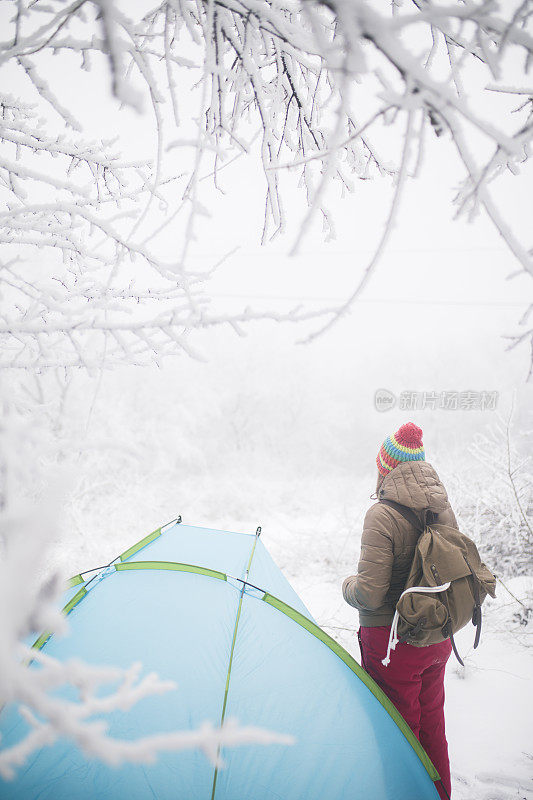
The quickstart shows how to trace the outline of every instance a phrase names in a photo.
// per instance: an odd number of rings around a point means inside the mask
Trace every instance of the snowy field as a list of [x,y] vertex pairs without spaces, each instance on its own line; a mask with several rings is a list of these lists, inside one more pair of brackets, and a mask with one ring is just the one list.
[[[517,619],[521,607],[499,585],[497,599],[486,603],[483,635],[478,651],[472,651],[473,629],[467,628],[456,637],[465,665],[464,669],[452,658],[449,663],[446,684],[446,714],[454,793],[456,800],[530,800],[533,796],[533,719],[532,715],[533,623],[521,624]],[[359,660],[356,612],[344,603],[340,591],[341,579],[352,572],[356,557],[362,519],[355,500],[352,507],[353,517],[346,519],[347,507],[342,515],[325,511],[316,518],[301,509],[297,519],[287,513],[275,513],[262,533],[263,540],[273,556],[321,626]],[[518,598],[531,601],[533,593],[533,577],[512,579],[506,583]],[[133,527],[123,536],[106,535],[116,552],[144,534],[145,530]],[[209,525],[229,528],[226,516],[210,514]],[[187,516],[183,520],[191,524],[206,525],[207,519]],[[266,489],[270,494],[280,490],[274,484]],[[80,563],[84,568],[93,563],[90,559]]]
[[[154,529],[181,514],[187,524],[253,532],[260,524],[265,545],[321,626],[358,659],[357,613],[343,602],[340,589],[343,578],[356,569],[362,523],[375,483],[374,457],[381,440],[403,415],[380,415],[364,411],[363,400],[347,389],[346,378],[334,380],[325,365],[313,378],[307,372],[308,390],[304,396],[299,390],[304,373],[318,356],[287,350],[287,364],[274,366],[270,345],[261,350],[253,340],[239,351],[241,359],[235,362],[235,350],[220,350],[220,359],[205,366],[188,360],[162,371],[105,374],[95,393],[95,382],[73,386],[70,402],[76,414],[68,420],[67,429],[73,432],[71,466],[64,525],[51,550],[45,571],[58,566],[66,576],[104,563]],[[533,580],[532,574],[515,577],[517,547],[509,542],[510,556],[499,565],[488,561],[522,605],[499,583],[496,600],[484,604],[485,621],[480,648],[472,651],[473,629],[467,628],[456,637],[465,661],[464,670],[452,657],[447,672],[447,721],[455,799],[460,800],[504,800],[533,798],[532,620],[523,606],[532,606]],[[496,559],[495,544],[489,545],[469,504],[468,486],[475,494],[483,484],[490,498],[507,498],[492,473],[478,464],[467,446],[487,429],[495,431],[495,414],[451,417],[443,431],[442,417],[419,414],[416,421],[424,427],[427,458],[442,476],[462,526]]]
[[[472,651],[473,629],[467,628],[456,637],[465,662],[464,669],[452,658],[448,664],[446,714],[454,793],[456,800],[504,800],[533,798],[533,713],[532,692],[533,658],[533,623],[521,624],[519,618],[521,606],[499,585],[496,599],[486,602],[483,636],[478,651]],[[341,508],[328,508],[328,497],[323,496],[323,507],[315,514],[297,504],[291,510],[289,492],[285,489],[281,495],[285,501],[284,511],[272,511],[263,527],[263,541],[319,624],[359,660],[356,634],[358,614],[343,601],[340,591],[341,579],[353,571],[357,556],[363,512],[369,501],[362,492],[352,498]],[[187,523],[253,531],[256,520],[250,519],[249,528],[237,524],[232,514],[195,512],[190,517],[182,499],[176,508]],[[72,564],[73,572],[102,561],[103,551],[90,545],[86,547],[66,548],[63,555]],[[147,530],[133,524],[120,532],[104,531],[107,542],[113,554],[144,535]],[[533,577],[512,579],[505,582],[517,598],[530,602],[533,595]],[[273,483],[262,488],[269,497],[280,495],[280,486]],[[308,484],[309,495],[316,502],[317,485]],[[78,560],[84,550],[95,551],[90,555]]]

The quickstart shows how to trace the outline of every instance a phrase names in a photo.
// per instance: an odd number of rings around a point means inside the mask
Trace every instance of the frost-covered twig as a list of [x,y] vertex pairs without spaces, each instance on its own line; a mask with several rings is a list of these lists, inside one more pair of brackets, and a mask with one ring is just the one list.
[[356,288],[352,294],[326,325],[309,337],[308,341],[323,333],[330,328],[345,315],[363,290],[373,271],[376,267],[383,252],[387,241],[393,229],[400,202],[401,195],[407,176],[407,169],[411,152],[413,129],[413,120],[414,112],[412,108],[408,114],[406,135],[404,141],[404,150],[399,173],[389,212],[380,241]]
[[496,579],[503,587],[514,600],[518,603],[525,608],[527,608],[527,606],[518,598],[516,596],[501,579],[500,577],[496,575]]
[[513,466],[513,451],[511,439],[511,428],[513,419],[514,405],[514,401],[510,409],[506,424],[506,439],[507,461],[507,476],[512,489],[515,501],[521,517],[526,528],[529,532],[528,539],[529,543],[533,546],[533,530],[524,508],[522,500],[523,487],[521,491],[517,484],[515,477],[517,472],[524,466],[523,462],[517,466]]
[[[123,262],[137,256],[170,283],[181,281],[182,295],[194,312],[197,300],[183,276],[200,220],[206,212],[199,185],[201,164],[219,189],[219,174],[237,155],[259,156],[266,181],[264,241],[285,230],[287,220],[278,170],[283,165],[297,171],[310,210],[299,237],[318,210],[328,237],[334,237],[334,224],[325,204],[330,184],[337,182],[343,190],[354,191],[357,179],[396,172],[397,149],[398,125],[407,113],[406,98],[417,104],[420,114],[416,175],[422,170],[422,135],[427,128],[439,136],[449,129],[467,176],[466,188],[457,198],[462,209],[483,207],[525,271],[533,272],[529,245],[517,235],[487,188],[505,167],[516,172],[516,163],[528,158],[533,126],[513,116],[500,124],[501,113],[482,113],[462,90],[471,58],[488,69],[488,97],[510,93],[523,98],[525,90],[507,79],[505,56],[511,49],[525,64],[515,83],[523,88],[533,51],[530,17],[524,3],[500,7],[478,0],[467,3],[395,5],[391,16],[389,5],[356,0],[283,0],[273,5],[265,0],[164,0],[139,19],[110,0],[79,0],[68,5],[52,2],[38,9],[27,0],[21,0],[13,17],[11,37],[0,44],[0,64],[18,65],[47,107],[76,131],[79,126],[40,66],[40,58],[46,54],[78,53],[84,70],[91,70],[91,59],[106,58],[115,95],[138,109],[140,93],[149,99],[156,131],[154,174],[142,167],[135,187],[135,168],[101,157],[101,147],[90,150],[80,142],[53,141],[49,134],[33,135],[29,118],[16,118],[8,102],[2,114],[6,133],[4,149],[11,143],[23,157],[15,166],[9,148],[0,175],[6,190],[17,199],[10,219],[15,237],[0,236],[1,245],[53,246],[54,236],[44,236],[45,225],[50,225],[66,263],[94,262],[94,247],[82,247],[79,232],[99,230],[110,247],[100,263],[111,270],[93,282],[105,288],[119,288]],[[88,200],[88,208],[130,204],[131,223],[111,226],[103,214],[91,217],[80,210],[68,220],[58,204],[59,226],[50,207],[46,223],[41,214],[28,228],[32,205],[28,189],[31,179],[54,185],[64,209],[70,185],[64,178],[46,181],[28,157],[33,152],[73,158],[65,176],[89,170],[98,188]],[[144,232],[141,242],[134,240],[157,200],[166,207],[164,165],[168,142],[194,143],[194,154],[183,180],[182,201],[168,219],[187,214],[178,263],[164,264],[144,250],[154,231]],[[179,92],[198,92],[199,112],[193,122],[178,114]],[[468,153],[471,133],[493,144],[493,156],[477,164]],[[379,156],[371,136],[383,120],[390,129],[388,157]],[[76,194],[86,191],[87,183],[72,186]],[[259,129],[261,138],[260,148],[251,146]],[[442,77],[445,64],[450,63],[448,80]]]

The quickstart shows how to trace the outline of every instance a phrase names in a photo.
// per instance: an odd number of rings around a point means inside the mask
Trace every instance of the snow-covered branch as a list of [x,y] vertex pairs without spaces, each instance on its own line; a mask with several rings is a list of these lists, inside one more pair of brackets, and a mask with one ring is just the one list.
[[[0,164],[0,249],[6,262],[23,247],[30,256],[4,279],[25,324],[39,319],[55,333],[65,324],[55,319],[45,292],[31,307],[15,293],[35,279],[35,269],[25,270],[34,248],[43,248],[62,262],[54,277],[66,290],[53,309],[65,308],[82,330],[93,312],[91,298],[115,290],[113,305],[105,313],[130,308],[143,291],[131,285],[131,258],[141,265],[154,292],[189,304],[188,330],[202,305],[187,269],[188,256],[205,210],[199,178],[207,171],[218,188],[222,169],[239,156],[260,158],[266,189],[263,241],[286,229],[280,169],[296,174],[309,208],[294,250],[317,215],[322,219],[326,238],[336,235],[328,203],[332,183],[354,192],[358,179],[392,174],[400,184],[423,168],[423,139],[428,130],[456,147],[457,163],[466,178],[456,200],[459,214],[484,209],[525,272],[533,274],[531,244],[513,230],[512,218],[498,201],[498,176],[518,172],[529,155],[532,134],[531,101],[526,89],[533,47],[528,3],[509,2],[503,6],[483,0],[461,3],[413,1],[390,13],[390,4],[360,0],[210,0],[164,0],[141,18],[110,0],[79,0],[68,5],[54,0],[43,7],[21,0],[12,16],[10,34],[0,45],[0,64],[19,69],[40,105],[65,123],[71,134],[53,137],[38,121],[38,110],[14,97],[1,97]],[[79,122],[40,63],[48,53],[80,57],[80,66],[88,72],[96,60],[107,63],[111,89],[121,102],[151,113],[158,141],[153,166],[122,160],[111,143],[82,141]],[[183,217],[183,236],[175,264],[157,257],[153,232],[140,234],[156,203],[167,209],[168,220]],[[165,159],[183,145],[194,147],[176,211],[171,212],[165,189]],[[494,104],[481,107],[477,95],[463,91],[472,63],[486,71],[486,96]],[[181,93],[196,95],[199,107],[194,120],[180,114]],[[359,288],[377,264],[395,217],[389,215],[384,234]],[[81,317],[73,311],[81,288],[86,304]],[[504,104],[514,93],[521,104],[516,114]],[[71,338],[66,338],[65,364],[73,364]],[[389,128],[389,149],[374,143]],[[356,288],[338,313],[350,307],[361,290]],[[16,320],[11,315],[2,329],[16,330]],[[23,364],[32,363],[24,346],[19,352]]]

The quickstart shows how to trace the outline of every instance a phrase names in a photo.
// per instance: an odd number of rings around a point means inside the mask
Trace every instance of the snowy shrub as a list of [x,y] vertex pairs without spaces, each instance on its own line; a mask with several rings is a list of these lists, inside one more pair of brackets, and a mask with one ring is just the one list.
[[498,415],[486,432],[477,434],[469,450],[474,460],[467,472],[457,472],[453,484],[457,499],[457,511],[466,530],[470,530],[488,564],[501,577],[513,577],[531,574],[533,569],[533,463],[530,453],[531,436],[512,428],[511,422]]

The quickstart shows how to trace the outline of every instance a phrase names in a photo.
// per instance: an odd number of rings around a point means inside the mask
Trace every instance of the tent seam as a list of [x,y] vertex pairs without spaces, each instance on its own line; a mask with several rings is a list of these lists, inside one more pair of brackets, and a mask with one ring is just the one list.
[[[220,725],[222,727],[225,719],[231,674],[239,623],[241,614],[246,585],[246,579],[248,578],[258,539],[258,532],[255,537],[253,546],[245,573],[243,585],[240,594],[230,653],[224,696]],[[211,800],[215,797],[219,766],[220,750],[220,744],[217,750],[217,760],[213,777]]]

